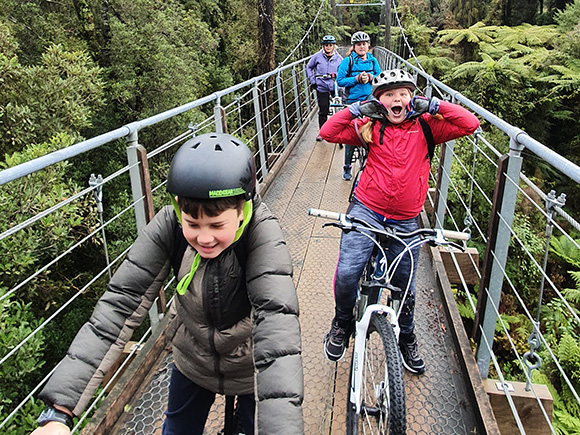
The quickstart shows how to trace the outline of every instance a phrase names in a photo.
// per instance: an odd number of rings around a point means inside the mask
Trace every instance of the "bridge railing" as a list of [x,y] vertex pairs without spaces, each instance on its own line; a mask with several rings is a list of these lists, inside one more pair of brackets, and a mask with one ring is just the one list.
[[[178,146],[193,135],[211,131],[229,131],[253,146],[261,183],[265,186],[313,112],[314,100],[308,90],[305,69],[306,58],[285,67],[179,107],[19,165],[0,171],[0,199],[19,205],[9,227],[0,228],[0,245],[4,250],[3,267],[20,259],[19,271],[2,268],[3,278],[0,287],[0,315],[6,332],[6,316],[25,308],[13,302],[29,294],[43,294],[47,302],[44,316],[19,326],[14,343],[5,341],[0,349],[0,366],[27,380],[42,373],[31,392],[16,392],[5,401],[0,429],[7,432],[24,425],[34,397],[68,346],[65,342],[59,351],[44,351],[46,331],[68,325],[87,294],[93,298],[103,291],[111,271],[121,262],[131,244],[108,239],[107,234],[124,232],[129,240],[147,223],[155,209],[169,201],[163,185],[171,157]],[[433,225],[471,231],[473,238],[468,251],[476,278],[458,276],[457,303],[465,316],[473,316],[473,331],[480,373],[486,379],[491,372],[506,387],[505,380],[524,380],[544,409],[534,381],[543,367],[550,367],[569,396],[579,404],[577,381],[573,377],[565,354],[557,350],[567,331],[577,331],[580,324],[576,306],[556,279],[566,274],[556,266],[579,249],[578,242],[570,233],[580,228],[574,217],[564,211],[565,197],[546,186],[559,185],[558,177],[579,183],[580,168],[444,84],[422,72],[403,59],[379,47],[374,51],[383,68],[403,67],[413,71],[427,96],[438,91],[442,97],[463,104],[487,121],[482,133],[442,145],[433,168]],[[40,208],[30,207],[39,193],[31,188],[51,181],[65,164],[89,168],[86,174],[87,188],[68,182],[68,190]],[[190,125],[163,143],[144,143],[149,127],[179,116]],[[42,248],[42,256],[18,257],[16,251],[29,249],[31,239],[43,233],[67,243]],[[141,331],[136,340],[145,342],[166,308],[163,296],[150,316],[149,329]],[[34,373],[26,373],[25,359],[48,353],[54,361]],[[107,164],[107,155],[117,151],[125,139],[128,164],[122,167]],[[522,169],[541,165],[551,168],[539,187]],[[68,259],[93,254],[98,249],[102,258],[88,257],[86,270],[67,270]],[[505,305],[517,306],[523,317],[510,319],[503,314]],[[69,230],[51,233],[51,224],[70,218]],[[508,355],[516,362],[508,371],[502,371],[497,360]],[[521,433],[526,433],[507,389],[510,406]],[[71,283],[69,289],[54,288],[53,275]],[[539,222],[545,223],[545,235],[532,234],[530,228]],[[521,267],[515,269],[507,259],[516,256]],[[455,265],[462,259],[453,251],[449,256]],[[547,410],[543,410],[548,428],[554,432]],[[59,290],[59,297],[52,301],[47,292]],[[79,225],[79,214],[87,224]],[[88,411],[99,403],[97,397]],[[168,283],[168,298],[173,288]],[[560,316],[557,324],[553,314]]]
[[[383,69],[404,68],[413,73],[426,96],[434,95],[465,106],[483,119],[482,128],[471,137],[443,144],[437,154],[438,165],[432,164],[432,219],[435,226],[470,231],[473,237],[468,250],[469,258],[453,252],[445,254],[453,269],[471,272],[456,278],[456,301],[464,318],[469,318],[472,330],[468,332],[476,346],[476,356],[481,378],[498,378],[498,387],[505,390],[514,421],[521,433],[526,432],[509,389],[517,380],[526,383],[525,388],[537,402],[544,417],[542,433],[555,432],[555,424],[565,426],[565,417],[546,408],[543,401],[547,392],[542,380],[547,378],[569,399],[568,412],[573,414],[580,404],[578,376],[580,372],[565,347],[578,349],[577,339],[580,329],[579,302],[573,291],[562,289],[559,283],[573,281],[567,271],[579,269],[580,248],[578,216],[572,216],[565,211],[566,195],[576,193],[580,177],[580,168],[518,128],[509,124],[445,84],[435,79],[397,55],[380,47],[373,50]],[[554,191],[555,186],[572,186],[573,192]],[[544,168],[540,180],[534,172],[540,165]],[[499,360],[511,362],[501,368]],[[522,314],[507,316],[508,310]]]
[[[193,136],[212,131],[227,132],[244,140],[254,152],[261,189],[266,187],[272,175],[283,162],[305,127],[315,107],[314,96],[309,89],[306,74],[307,57],[271,72],[167,111],[12,167],[0,171],[0,198],[13,212],[8,225],[0,229],[0,243],[4,256],[0,263],[3,277],[0,286],[0,328],[7,337],[0,347],[0,369],[15,376],[10,382],[1,382],[3,398],[0,407],[0,433],[26,433],[32,417],[26,414],[37,411],[40,404],[34,402],[34,397],[64,355],[70,342],[55,344],[61,335],[72,339],[84,319],[76,318],[81,307],[94,302],[103,292],[112,273],[124,258],[138,231],[146,225],[159,207],[170,202],[164,185],[170,160],[180,145]],[[148,324],[138,330],[133,339],[139,344],[146,342],[167,309],[166,302],[174,292],[171,281],[150,312]],[[135,345],[116,372],[107,376],[108,385],[104,386],[75,427],[75,432],[84,425],[84,421],[140,347]],[[183,124],[183,128],[165,141],[151,142],[151,128],[176,119]],[[42,313],[40,317],[27,315],[27,325],[13,325],[5,320],[16,313],[18,307],[19,311]],[[41,202],[37,199],[58,182],[66,186],[50,200]],[[84,180],[66,181],[71,167],[84,174]],[[35,385],[29,393],[17,387],[24,382]],[[125,147],[127,162],[124,166],[114,160],[123,154]],[[34,239],[41,237],[60,240],[52,245]],[[48,360],[44,366],[32,366],[30,361]],[[124,242],[111,239],[111,234],[126,236]],[[35,301],[41,293],[43,307]],[[26,249],[38,249],[27,256]],[[83,268],[79,259],[86,258]],[[59,225],[68,222],[66,229]]]

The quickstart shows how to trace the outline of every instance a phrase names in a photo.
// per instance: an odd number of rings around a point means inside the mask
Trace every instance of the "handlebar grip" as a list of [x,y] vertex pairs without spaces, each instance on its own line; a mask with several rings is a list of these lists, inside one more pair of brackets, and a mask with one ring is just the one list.
[[442,230],[442,233],[444,237],[458,240],[466,240],[464,241],[470,240],[470,234],[465,232],[446,230]]
[[309,208],[308,213],[309,215],[329,219],[340,221],[343,214],[339,213],[330,211]]

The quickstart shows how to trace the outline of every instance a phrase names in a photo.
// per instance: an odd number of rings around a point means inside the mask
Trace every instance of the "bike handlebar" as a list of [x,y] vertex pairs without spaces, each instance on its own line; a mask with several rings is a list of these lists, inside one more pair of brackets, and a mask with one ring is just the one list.
[[336,80],[336,74],[334,75],[326,73],[325,74],[315,75],[315,78],[332,78]]
[[[365,225],[367,229],[371,230],[372,232],[385,233],[385,232],[369,226],[363,221],[352,217],[347,214],[317,209],[309,208],[308,213],[309,215],[339,221],[341,224],[341,228],[348,228],[356,230],[358,228],[353,224],[357,223],[361,223]],[[428,228],[424,228],[410,233],[402,233],[391,230],[393,235],[404,238],[412,237],[416,235],[431,236],[437,237],[439,232],[443,237],[458,240],[462,240],[466,241],[470,239],[470,233],[448,230],[434,229]]]
[[343,216],[347,216],[345,214],[329,211],[317,209],[309,208],[308,213],[309,215],[317,217],[320,217],[333,220],[341,221],[343,217]]

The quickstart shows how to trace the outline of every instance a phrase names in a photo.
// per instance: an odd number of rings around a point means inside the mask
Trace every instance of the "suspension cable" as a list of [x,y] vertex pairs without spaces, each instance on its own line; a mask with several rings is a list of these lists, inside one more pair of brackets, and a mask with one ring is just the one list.
[[277,68],[279,68],[285,64],[292,56],[295,52],[301,45],[309,34],[317,20],[319,15],[326,0],[322,0],[319,8],[310,26],[306,32],[306,33],[296,46],[288,55],[278,66]]
[[[392,3],[394,14],[404,42],[405,44],[408,48],[411,55],[416,62],[418,67],[421,71],[425,72],[417,57],[415,56],[414,51],[407,38],[405,34],[404,29],[400,20],[397,10],[397,5],[395,0],[392,0]],[[386,47],[384,48],[390,49],[390,47]]]

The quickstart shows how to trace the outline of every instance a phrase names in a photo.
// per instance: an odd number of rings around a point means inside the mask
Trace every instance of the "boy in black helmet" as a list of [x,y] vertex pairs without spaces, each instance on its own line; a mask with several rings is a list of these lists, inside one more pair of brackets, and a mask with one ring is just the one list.
[[39,427],[33,435],[68,434],[72,421],[70,416],[81,414],[104,375],[115,361],[134,330],[144,318],[178,257],[177,296],[171,310],[175,331],[173,339],[173,365],[163,434],[201,434],[216,393],[239,396],[242,423],[246,434],[303,434],[302,407],[303,389],[298,302],[292,279],[291,260],[278,223],[255,191],[256,173],[253,155],[243,142],[230,135],[214,133],[195,137],[182,145],[173,159],[169,172],[167,188],[173,198],[174,206],[165,206],[142,231],[122,264],[111,280],[108,290],[98,303],[90,320],[79,332],[68,352],[39,396],[49,405],[39,419]]

